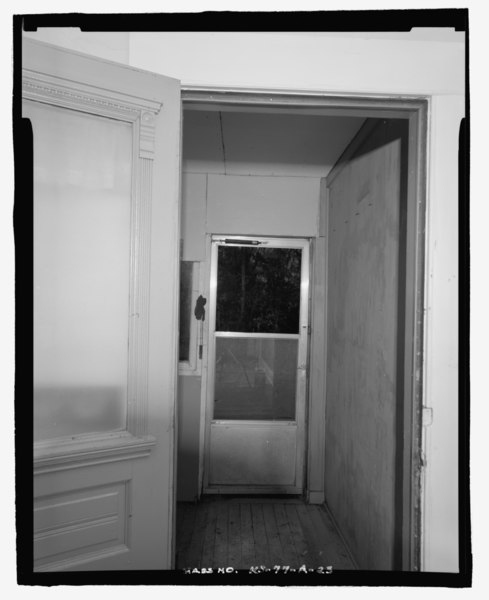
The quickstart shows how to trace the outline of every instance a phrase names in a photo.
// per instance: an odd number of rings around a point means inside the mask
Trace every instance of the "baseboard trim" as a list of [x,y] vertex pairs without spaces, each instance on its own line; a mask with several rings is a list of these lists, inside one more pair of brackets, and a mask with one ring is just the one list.
[[322,491],[308,491],[307,494],[307,500],[308,504],[324,504],[325,500],[324,492]]

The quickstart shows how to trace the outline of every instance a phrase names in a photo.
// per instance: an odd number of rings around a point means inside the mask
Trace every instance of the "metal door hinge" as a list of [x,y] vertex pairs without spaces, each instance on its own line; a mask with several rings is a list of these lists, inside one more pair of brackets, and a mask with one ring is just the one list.
[[433,421],[433,411],[431,407],[427,407],[423,406],[422,411],[422,426],[425,427],[431,426]]

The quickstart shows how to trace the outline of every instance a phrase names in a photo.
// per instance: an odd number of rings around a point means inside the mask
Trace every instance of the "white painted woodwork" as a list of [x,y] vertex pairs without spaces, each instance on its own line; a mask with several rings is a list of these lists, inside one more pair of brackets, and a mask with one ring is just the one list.
[[[126,336],[121,343],[128,353],[125,379],[127,420],[119,432],[104,431],[86,433],[77,429],[74,435],[44,439],[34,447],[35,505],[41,524],[35,539],[36,569],[42,570],[171,568],[173,559],[174,481],[174,434],[176,406],[179,190],[180,94],[179,82],[30,41],[23,40],[23,96],[26,101],[42,104],[47,110],[76,111],[79,119],[85,120],[87,128],[97,119],[111,118],[112,126],[130,127],[130,218],[127,222],[128,251],[121,261],[126,270]],[[81,152],[90,153],[90,142],[66,129],[62,133],[71,137],[73,153],[65,143],[66,164]],[[79,382],[82,409],[84,385],[89,392],[97,383],[96,373],[80,355],[80,368],[87,368]],[[112,337],[101,322],[93,332],[93,343],[103,345],[104,334]],[[100,486],[109,486],[112,502],[117,497],[117,510],[107,508]],[[105,227],[108,246],[112,237],[107,215],[99,210],[100,228]],[[75,175],[62,162],[57,173],[60,183]],[[97,180],[97,165],[87,166],[83,175],[88,182]],[[73,235],[90,237],[86,224],[81,220]],[[103,286],[92,283],[91,293],[103,298]],[[39,179],[40,158],[34,155],[34,175]],[[75,425],[84,412],[77,412],[66,417]],[[117,158],[113,169],[127,170],[125,163]],[[29,115],[38,122],[44,109],[40,107],[36,114]],[[71,332],[73,345],[77,346],[77,332]],[[45,222],[41,219],[37,224],[42,234]],[[166,256],[163,264],[151,257]],[[42,313],[38,322],[41,327],[45,322]],[[110,171],[104,168],[104,177],[110,177]],[[87,194],[81,193],[78,201],[82,202]],[[63,365],[62,375],[70,373]]]
[[327,292],[327,192],[326,179],[322,179],[319,212],[319,235],[312,243],[311,321],[309,381],[308,434],[308,498],[310,503],[324,503],[324,496],[325,448],[327,442],[325,434],[326,426],[325,422],[326,408],[326,338]]
[[401,137],[381,122],[348,161],[342,162],[328,181],[329,192],[328,233],[328,294],[327,341],[325,486],[326,500],[360,568],[389,570],[395,567],[396,521],[399,500],[396,494],[399,472],[396,467],[396,422],[398,407],[398,355],[404,351],[398,340],[398,272],[400,219],[401,201]]
[[415,94],[464,94],[464,32],[450,31],[450,40],[438,41],[412,39],[410,34],[396,32],[397,39],[377,39],[374,32],[368,32],[368,39],[352,38],[348,31],[333,39],[326,32],[268,32],[135,32],[131,33],[129,59],[131,65],[179,78],[183,85],[227,87],[260,90],[293,90],[298,93],[324,91],[329,93],[410,95]]
[[32,120],[35,164],[34,177],[34,335],[35,439],[46,439],[83,433],[126,429],[127,409],[128,335],[132,137],[131,124],[38,102],[24,101],[23,116]]
[[61,559],[65,560],[85,554],[85,549],[89,547],[93,551],[121,545],[127,542],[126,538],[127,500],[128,491],[126,482],[117,482],[99,487],[91,487],[87,490],[78,490],[44,498],[37,499],[34,511],[34,555],[39,565]]
[[[136,435],[145,435],[147,431],[147,374],[146,369],[149,328],[148,317],[149,285],[149,254],[152,166],[154,154],[155,119],[162,102],[140,99],[137,104],[136,98],[125,93],[127,82],[120,84],[117,90],[111,92],[99,87],[104,75],[102,63],[74,54],[64,54],[62,60],[56,48],[39,46],[29,41],[25,49],[32,48],[28,63],[24,62],[22,89],[24,99],[64,109],[74,109],[85,116],[87,129],[93,122],[93,116],[108,117],[132,128],[132,141],[129,263],[126,268],[129,282],[127,293],[129,297],[128,317],[128,340],[118,340],[123,353],[128,347],[127,386],[127,430]],[[72,158],[59,166],[57,186],[66,185],[71,177],[78,182],[85,181],[82,194],[89,197],[93,194],[94,182],[101,180],[94,166],[85,165],[89,172],[88,177],[78,174],[71,166],[79,167],[81,152],[73,149]],[[84,286],[82,269],[86,271],[86,257],[75,256],[69,265],[58,264],[55,273],[62,281],[71,270],[75,268],[75,277],[80,274],[79,286]],[[43,168],[40,157],[34,166],[35,193],[40,202],[43,197],[42,181],[56,176],[54,169]],[[48,205],[36,201],[38,230],[34,237],[45,237]],[[102,271],[103,262],[95,273],[94,281],[90,281],[91,293],[104,295],[104,286],[109,274]],[[83,419],[78,410],[61,417],[63,429],[52,437],[64,436],[69,428],[65,421],[71,418],[77,434],[86,432],[76,429],[76,419]],[[69,381],[71,388],[95,385],[93,366],[81,382]],[[69,67],[86,73],[84,80],[76,82],[67,80],[67,62],[73,63]],[[77,310],[76,302],[59,294],[55,301]],[[37,314],[38,329],[49,324],[49,312]],[[64,349],[58,336],[49,342],[56,352],[62,354]],[[72,337],[76,336],[77,346],[86,351],[80,332],[75,330]],[[71,125],[62,124],[65,135],[77,136]],[[33,360],[36,366],[45,350],[38,347]],[[42,436],[42,426],[38,423],[35,429],[35,440]],[[71,154],[62,139],[51,143],[65,146],[65,154]],[[103,344],[103,326],[95,343]],[[43,310],[42,296],[35,303]],[[124,163],[119,161],[115,169],[124,167]],[[53,117],[40,116],[42,111],[38,115],[39,120]],[[35,47],[43,50],[36,55]],[[59,420],[57,414],[48,417]],[[80,219],[77,227],[84,227]],[[79,254],[82,247],[80,243],[77,248]],[[57,328],[62,328],[65,323],[61,322]],[[67,370],[67,365],[61,365],[62,369]],[[65,395],[72,393],[69,387]],[[47,142],[41,137],[41,144]]]
[[293,423],[264,423],[242,422],[226,423],[211,423],[210,439],[209,480],[212,486],[249,486],[275,486],[287,489],[291,487],[301,489],[301,484],[296,479],[297,426]]
[[96,434],[88,434],[43,440],[35,444],[35,451],[34,474],[37,475],[79,467],[132,459],[149,455],[156,443],[154,436],[135,436],[126,430],[117,432],[103,432]]
[[459,546],[458,512],[459,508],[459,454],[457,441],[459,433],[458,405],[467,399],[458,396],[458,340],[459,282],[458,203],[449,200],[458,191],[458,158],[454,148],[458,145],[460,120],[465,114],[464,98],[459,96],[441,96],[432,100],[431,115],[431,142],[429,198],[427,213],[427,251],[425,281],[426,288],[425,313],[425,351],[427,356],[424,390],[425,405],[432,409],[432,423],[424,429],[424,454],[426,462],[423,491],[424,509],[423,523],[424,561],[427,571],[458,572],[458,552],[454,552]]
[[302,236],[317,236],[319,196],[319,179],[299,177],[264,177],[228,176],[209,174],[207,189],[207,232],[212,233],[252,235]]
[[34,558],[36,571],[110,570],[130,567],[134,560],[134,553],[143,551],[142,540],[133,533],[134,523],[138,524],[141,520],[134,497],[134,485],[143,484],[144,472],[134,468],[130,461],[118,461],[113,463],[109,471],[104,464],[68,469],[61,475],[55,471],[34,478]]

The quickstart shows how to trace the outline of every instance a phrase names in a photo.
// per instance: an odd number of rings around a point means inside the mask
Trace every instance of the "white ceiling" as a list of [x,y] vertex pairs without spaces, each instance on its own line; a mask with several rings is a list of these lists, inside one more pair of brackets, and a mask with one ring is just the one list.
[[421,41],[438,42],[461,43],[465,42],[465,31],[457,31],[451,27],[414,27],[409,31],[319,31],[315,32],[311,31],[303,32],[288,31],[280,32],[253,32],[256,33],[263,33],[279,35],[285,35],[333,37],[361,39],[383,40],[381,39],[407,41]]
[[320,177],[325,177],[363,123],[363,118],[251,112],[232,112],[185,110],[183,130],[183,168],[184,172],[242,175],[278,175]]

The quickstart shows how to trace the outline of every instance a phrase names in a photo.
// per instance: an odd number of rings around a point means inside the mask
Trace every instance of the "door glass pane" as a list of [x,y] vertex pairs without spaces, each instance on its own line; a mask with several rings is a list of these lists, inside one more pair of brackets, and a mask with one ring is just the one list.
[[298,333],[299,329],[301,266],[301,250],[296,248],[276,248],[229,246],[218,246],[217,304],[216,302],[216,331],[262,333]]
[[295,420],[295,409],[298,339],[248,338],[238,338],[216,337],[215,394],[214,419],[253,420]]
[[33,102],[24,102],[23,115],[32,121],[34,148],[34,437],[40,439],[126,428],[130,241],[130,214],[132,158],[132,129],[130,124]]
[[179,328],[179,361],[190,361],[190,344],[191,330],[192,308],[191,304],[192,298],[193,268],[193,262],[189,261],[180,261],[180,305]]

